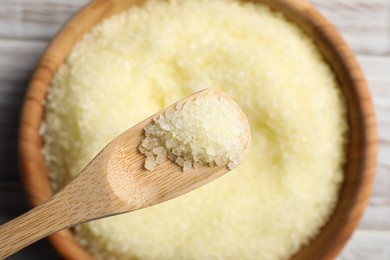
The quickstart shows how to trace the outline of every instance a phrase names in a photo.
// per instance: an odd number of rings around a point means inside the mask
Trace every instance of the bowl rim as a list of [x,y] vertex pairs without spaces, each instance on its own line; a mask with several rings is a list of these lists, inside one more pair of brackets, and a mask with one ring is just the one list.
[[[350,91],[356,96],[349,97],[349,107],[351,102],[355,102],[354,108],[356,111],[348,109],[348,121],[363,132],[356,138],[360,138],[353,144],[357,151],[349,151],[348,155],[354,159],[354,164],[345,167],[352,167],[359,175],[360,179],[353,184],[353,196],[349,207],[343,209],[349,210],[347,215],[337,220],[344,223],[340,229],[334,231],[334,237],[326,247],[317,248],[319,258],[330,259],[338,255],[359,223],[368,202],[374,180],[377,154],[377,134],[373,103],[368,87],[363,74],[352,52],[334,27],[307,1],[299,0],[244,0],[257,3],[261,2],[282,13],[290,20],[311,36],[315,35],[320,40],[314,39],[323,57],[333,57],[338,60],[334,63],[328,62],[338,78],[346,77],[340,81],[350,82]],[[21,115],[19,133],[19,150],[22,179],[31,204],[37,206],[52,195],[49,183],[48,171],[44,163],[40,150],[43,142],[40,133],[41,122],[44,116],[44,101],[52,78],[58,66],[68,54],[71,49],[62,50],[67,54],[62,57],[57,54],[63,41],[72,42],[77,42],[83,33],[77,24],[85,19],[94,19],[99,22],[107,13],[111,15],[121,11],[114,6],[122,0],[95,0],[85,6],[71,18],[53,39],[42,56],[32,77],[24,99]],[[76,255],[84,259],[92,259],[91,255],[75,240],[70,230],[64,230],[50,236],[49,239],[61,256],[67,259],[73,259]],[[300,253],[302,248],[291,258],[300,259],[305,256]],[[135,0],[131,5],[141,5],[145,0]],[[87,14],[92,14],[97,11],[99,13],[91,18]],[[46,179],[48,183],[43,183],[41,179]],[[338,205],[334,211],[341,210]],[[317,240],[318,236],[312,239]]]

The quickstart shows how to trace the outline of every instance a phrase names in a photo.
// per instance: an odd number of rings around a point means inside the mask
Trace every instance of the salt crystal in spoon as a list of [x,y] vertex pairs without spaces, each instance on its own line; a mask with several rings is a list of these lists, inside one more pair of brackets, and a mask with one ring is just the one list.
[[202,186],[214,180],[228,172],[230,168],[225,165],[218,166],[200,165],[196,168],[190,167],[184,173],[182,167],[170,160],[166,160],[149,172],[145,167],[145,155],[139,151],[141,140],[145,137],[144,128],[149,125],[159,116],[168,111],[206,95],[214,95],[229,102],[233,108],[240,114],[240,121],[245,129],[244,134],[240,137],[242,141],[242,149],[237,163],[241,162],[248,149],[250,141],[250,130],[246,116],[235,102],[225,94],[214,90],[207,89],[196,93],[162,110],[121,134],[106,146],[80,173],[77,177],[60,191],[41,205],[36,207],[24,214],[0,226],[0,259],[4,258],[38,240],[55,232],[84,222],[145,208],[172,199]]

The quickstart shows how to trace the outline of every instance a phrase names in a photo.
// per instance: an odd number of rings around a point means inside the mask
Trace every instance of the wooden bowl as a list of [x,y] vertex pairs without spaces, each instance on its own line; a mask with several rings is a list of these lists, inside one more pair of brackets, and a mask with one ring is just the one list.
[[[348,135],[347,162],[345,166],[344,178],[337,206],[331,218],[316,237],[307,245],[303,247],[294,255],[292,259],[323,259],[334,258],[342,249],[356,227],[366,206],[371,191],[376,163],[377,144],[376,127],[373,108],[370,94],[362,73],[351,51],[333,27],[306,1],[290,0],[251,0],[255,2],[262,2],[268,5],[273,9],[283,13],[311,36],[337,76],[342,92],[346,99],[348,111],[348,121],[350,129]],[[92,2],[75,15],[55,38],[49,46],[39,63],[30,83],[25,99],[21,118],[20,139],[20,147],[21,163],[25,185],[31,202],[35,207],[52,195],[47,171],[41,154],[42,140],[39,134],[39,130],[44,114],[44,102],[49,86],[58,67],[65,59],[73,46],[89,29],[105,18],[137,5],[141,5],[145,0],[97,0]],[[50,236],[50,240],[59,253],[66,259],[90,259],[91,255],[82,248],[75,240],[70,230],[65,230]]]

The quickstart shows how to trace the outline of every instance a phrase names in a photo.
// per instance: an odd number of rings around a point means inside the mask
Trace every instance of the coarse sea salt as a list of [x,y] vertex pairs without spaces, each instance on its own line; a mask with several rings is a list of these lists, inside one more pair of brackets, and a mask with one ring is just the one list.
[[154,119],[152,123],[145,127],[145,137],[142,141],[139,147],[140,152],[146,155],[145,166],[146,170],[152,170],[158,165],[163,163],[166,159],[170,159],[181,167],[186,171],[191,168],[195,168],[200,165],[219,166],[227,165],[229,169],[233,169],[238,163],[244,148],[243,139],[247,135],[246,130],[246,126],[243,122],[242,116],[235,105],[232,105],[230,100],[211,92],[206,95],[200,96],[184,103],[179,103],[174,107],[169,109]]

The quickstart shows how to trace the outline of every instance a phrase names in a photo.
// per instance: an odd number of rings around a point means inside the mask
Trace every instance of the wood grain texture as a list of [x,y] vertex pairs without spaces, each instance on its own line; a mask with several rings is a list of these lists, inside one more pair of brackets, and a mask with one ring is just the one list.
[[386,0],[373,0],[369,1],[363,0],[334,0],[330,1],[318,0],[311,0],[310,2],[318,8],[335,26],[341,33],[353,50],[360,53],[380,55],[390,55],[390,1]]
[[0,38],[23,39],[33,39],[50,40],[60,28],[82,5],[86,4],[90,0],[51,0],[39,1],[39,3],[34,0],[2,0],[0,3]]
[[[358,0],[310,0],[341,32],[358,56],[373,95],[378,124],[379,140],[379,159],[376,178],[373,193],[366,211],[358,229],[353,236],[350,242],[340,255],[340,259],[356,260],[375,259],[390,259],[390,254],[388,250],[390,231],[390,162],[390,113],[389,109],[390,99],[390,57],[388,53],[389,46],[389,21],[386,17],[390,15],[389,0],[362,1]],[[18,182],[20,173],[17,163],[17,136],[20,107],[28,81],[37,62],[49,40],[74,11],[81,7],[88,0],[0,0],[0,67],[0,126],[0,183],[0,223],[18,215],[27,209],[28,205],[21,186]],[[56,259],[54,253],[48,248],[48,244],[39,242],[9,259]],[[72,252],[70,246],[67,252]]]
[[353,239],[348,243],[346,250],[336,259],[343,260],[362,260],[367,259],[384,260],[388,260],[390,255],[390,246],[389,248],[390,240],[390,236],[389,232],[378,231],[364,230],[357,230],[354,235]]
[[5,81],[19,81],[23,80],[27,83],[34,69],[32,65],[37,63],[47,44],[47,41],[30,40],[32,41],[23,41],[11,39],[0,39],[0,80],[4,82]]

